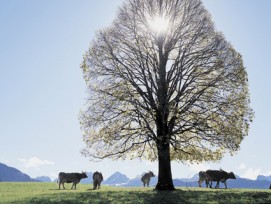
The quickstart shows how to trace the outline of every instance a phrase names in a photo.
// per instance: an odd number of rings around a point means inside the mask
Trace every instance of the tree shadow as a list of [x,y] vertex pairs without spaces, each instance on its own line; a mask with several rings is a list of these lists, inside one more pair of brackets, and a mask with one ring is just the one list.
[[271,194],[267,192],[244,192],[240,193],[237,189],[236,191],[232,190],[226,190],[202,191],[194,189],[190,190],[184,190],[178,189],[174,191],[162,191],[156,192],[147,196],[148,195],[141,197],[144,199],[143,203],[153,203],[166,204],[185,203],[189,204],[190,203],[271,203]]
[[[187,203],[187,204],[194,203],[270,203],[271,199],[271,192],[259,192],[255,191],[249,192],[241,192],[237,190],[204,190],[194,189],[186,190],[177,189],[174,191],[160,191],[152,190],[140,191],[136,189],[134,190],[106,191],[102,191],[94,190],[90,189],[85,192],[81,192],[71,191],[64,193],[64,191],[58,191],[61,193],[57,193],[42,195],[35,197],[26,199],[23,203],[35,203],[42,204],[44,203],[77,204],[75,203],[84,204],[82,203],[101,204],[119,203],[132,204],[136,203],[141,204],[164,204]],[[75,193],[68,193],[70,192],[77,192]]]

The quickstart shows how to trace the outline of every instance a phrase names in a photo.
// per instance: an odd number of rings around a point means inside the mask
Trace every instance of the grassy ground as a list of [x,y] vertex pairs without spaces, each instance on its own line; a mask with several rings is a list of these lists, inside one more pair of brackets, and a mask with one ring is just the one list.
[[155,191],[151,188],[144,188],[140,187],[130,188],[126,188],[102,186],[102,189],[98,190],[88,190],[93,187],[90,185],[78,184],[77,190],[70,190],[71,185],[67,184],[65,185],[67,190],[58,190],[58,187],[56,183],[8,183],[0,182],[0,203],[61,203],[69,204],[78,203],[105,204],[109,203],[132,204],[164,203],[168,204],[175,203],[248,203],[271,203],[271,190],[259,190],[237,189],[222,189],[188,188],[179,188],[175,191],[169,192],[159,192]]

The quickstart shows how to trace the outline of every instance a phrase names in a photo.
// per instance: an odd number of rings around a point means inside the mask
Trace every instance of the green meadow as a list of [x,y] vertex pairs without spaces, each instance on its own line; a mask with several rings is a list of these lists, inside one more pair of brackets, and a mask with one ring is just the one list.
[[159,192],[152,189],[154,188],[132,187],[125,188],[123,187],[116,187],[102,186],[102,188],[98,190],[91,190],[92,185],[78,184],[77,186],[77,190],[70,190],[71,184],[65,184],[66,190],[58,190],[58,187],[56,183],[30,183],[0,182],[0,203],[16,203],[20,204],[27,203],[61,203],[69,204],[78,203],[105,204],[109,203],[132,204],[134,203],[139,204],[147,204],[164,203],[168,204],[173,203],[271,203],[271,190],[241,189],[216,189],[194,188],[179,188],[175,191],[165,191]]

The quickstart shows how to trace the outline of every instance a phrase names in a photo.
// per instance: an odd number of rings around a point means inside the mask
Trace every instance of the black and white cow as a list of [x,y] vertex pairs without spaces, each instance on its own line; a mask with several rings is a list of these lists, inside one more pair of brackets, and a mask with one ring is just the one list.
[[58,180],[59,186],[59,190],[62,183],[63,189],[65,189],[64,184],[65,183],[73,183],[72,187],[70,188],[73,189],[73,186],[75,190],[76,188],[76,184],[78,184],[79,183],[81,179],[86,178],[87,178],[87,176],[86,172],[78,173],[68,173],[60,172],[59,175]]

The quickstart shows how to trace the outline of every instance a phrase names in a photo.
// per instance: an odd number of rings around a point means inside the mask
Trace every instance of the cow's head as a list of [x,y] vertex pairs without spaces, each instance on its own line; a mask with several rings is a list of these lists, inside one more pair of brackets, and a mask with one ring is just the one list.
[[82,171],[82,178],[88,178],[87,174],[85,174],[87,173]]
[[155,177],[154,173],[151,171],[149,171],[149,175],[152,177]]
[[229,178],[233,179],[237,179],[236,178],[233,172],[230,172],[229,174],[228,172]]

